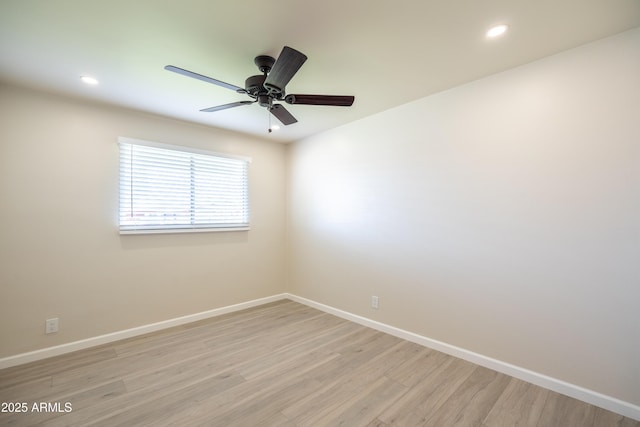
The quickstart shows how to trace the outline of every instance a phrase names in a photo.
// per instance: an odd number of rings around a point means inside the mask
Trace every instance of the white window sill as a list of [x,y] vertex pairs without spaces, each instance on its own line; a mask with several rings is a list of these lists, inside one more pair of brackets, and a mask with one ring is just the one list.
[[188,233],[218,232],[245,231],[249,231],[250,227],[225,227],[203,228],[184,228],[162,229],[124,229],[119,230],[119,235],[147,234],[165,234]]

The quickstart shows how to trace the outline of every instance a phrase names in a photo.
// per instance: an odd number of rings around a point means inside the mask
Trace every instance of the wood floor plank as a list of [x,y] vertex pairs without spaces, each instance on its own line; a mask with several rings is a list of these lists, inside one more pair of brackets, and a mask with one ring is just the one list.
[[161,366],[165,366],[173,361],[188,357],[195,351],[201,349],[199,345],[193,347],[175,346],[159,349],[155,348],[151,351],[133,356],[125,356],[98,362],[92,365],[85,366],[75,369],[69,369],[63,372],[52,375],[52,389],[72,388],[81,386],[87,383],[103,382],[110,381],[144,370],[150,369],[148,360],[152,360]]
[[387,371],[385,375],[409,387],[417,385],[424,381],[427,376],[434,370],[443,365],[447,360],[451,360],[451,357],[443,353],[428,348],[424,348],[412,356],[407,358],[403,363]]
[[301,398],[284,409],[283,413],[290,419],[301,425],[307,425],[312,422],[320,419],[340,405],[348,398],[382,376],[387,367],[384,362],[390,362],[382,356],[386,354],[394,353],[396,349],[404,344],[401,340],[375,331],[367,340],[358,340],[336,359],[308,374],[322,385],[318,390]]
[[388,424],[387,424],[377,418],[373,420],[365,427],[388,427]]
[[383,410],[407,392],[408,387],[386,377],[382,377],[365,388],[360,389],[358,393],[355,393],[336,409],[325,416],[322,420],[311,425],[318,426],[332,426],[365,427],[378,418],[377,415]]
[[[308,357],[303,357],[294,364],[290,364],[286,369],[274,376],[264,377],[245,382],[229,389],[226,393],[216,396],[209,397],[196,408],[190,408],[170,414],[163,422],[179,425],[186,419],[196,423],[205,422],[211,418],[211,414],[215,414],[216,423],[220,422],[222,426],[225,419],[229,423],[240,415],[247,413],[259,419],[266,411],[269,415],[273,415],[273,410],[277,410],[281,401],[291,400],[304,391],[318,387],[319,383],[305,381],[301,384],[295,380],[304,377],[306,372],[328,362],[338,356],[335,354],[323,355],[320,352],[314,360]],[[288,396],[286,388],[290,383],[292,386],[288,393],[293,393],[293,397]]]
[[400,426],[423,425],[445,402],[455,391],[472,373],[476,366],[463,360],[447,357],[445,361],[434,369],[430,369],[430,373],[425,377],[423,381],[413,387],[400,399],[380,414],[378,418],[390,425]]
[[209,379],[230,375],[231,370],[199,370],[197,373],[190,372],[186,375],[177,375],[169,381],[154,384],[134,390],[130,390],[125,381],[126,393],[122,395],[114,396],[110,399],[106,399],[94,405],[84,406],[75,402],[73,411],[54,423],[50,426],[83,426],[88,425],[90,421],[102,420],[139,406],[153,402],[179,392]]
[[488,427],[536,427],[540,419],[549,391],[520,380],[515,378],[511,378],[510,382],[489,413],[483,422],[483,426]]
[[556,427],[571,425],[578,425],[588,427],[594,426],[596,412],[596,407],[569,397],[556,393],[549,393],[549,397],[546,400],[539,423],[541,425],[552,427]]
[[427,421],[424,425],[435,426],[479,426],[490,411],[509,383],[510,377],[492,370],[478,366],[472,373],[455,391],[447,400]]
[[51,392],[50,391],[52,382],[52,376],[43,376],[33,379],[26,379],[22,382],[15,382],[13,385],[0,389],[0,402],[19,401],[23,401],[28,398],[36,398],[40,395],[45,395]]
[[230,388],[245,381],[240,375],[231,372],[203,379],[191,385],[169,393],[164,393],[156,398],[142,402],[138,402],[130,405],[124,410],[115,414],[111,414],[101,419],[95,420],[86,424],[88,426],[123,427],[147,425],[159,425],[167,415],[191,405],[197,406],[199,402],[213,395],[223,393]]
[[593,425],[595,427],[640,427],[640,421],[635,421],[624,417],[618,414],[613,413],[600,408],[595,408],[595,413]]
[[99,347],[82,350],[51,358],[41,361],[32,362],[27,364],[4,369],[0,370],[0,390],[10,387],[17,384],[22,384],[27,381],[44,377],[49,377],[57,373],[84,366],[89,366],[95,363],[103,360],[114,359],[117,355],[114,349],[106,346]]
[[40,400],[35,402],[36,404],[40,402],[49,403],[58,403],[58,408],[54,411],[48,411],[38,412],[32,411],[27,414],[12,414],[6,417],[6,420],[0,425],[22,425],[53,424],[57,418],[62,418],[66,413],[66,403],[70,404],[70,411],[77,410],[84,407],[93,407],[103,401],[126,394],[126,389],[121,379],[111,383],[105,384],[53,399],[49,398],[44,401]]
[[470,363],[291,301],[284,300],[24,365],[0,370],[0,400],[18,402],[72,405],[72,412],[56,411],[17,413],[0,413],[0,425],[5,426],[194,426],[278,426],[287,427],[344,425],[349,427],[430,426],[640,427],[640,422],[607,411]]

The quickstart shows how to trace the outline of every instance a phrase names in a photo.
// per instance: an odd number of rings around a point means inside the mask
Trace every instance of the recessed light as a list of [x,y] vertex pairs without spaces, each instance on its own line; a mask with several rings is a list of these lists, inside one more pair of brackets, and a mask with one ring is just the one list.
[[270,129],[276,131],[280,129],[280,126],[276,125],[272,125]]
[[91,85],[96,85],[99,83],[98,80],[93,77],[87,76],[81,76],[81,80],[85,83]]
[[488,38],[494,38],[502,35],[507,31],[509,27],[505,24],[501,24],[493,27],[487,31],[486,36]]

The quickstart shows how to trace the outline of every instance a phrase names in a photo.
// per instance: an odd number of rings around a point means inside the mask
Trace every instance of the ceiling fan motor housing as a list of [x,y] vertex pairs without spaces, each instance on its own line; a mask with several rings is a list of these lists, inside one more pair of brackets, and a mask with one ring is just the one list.
[[279,100],[282,97],[275,96],[267,91],[263,84],[267,76],[261,75],[256,75],[250,77],[246,79],[245,84],[245,88],[247,93],[252,97],[257,100],[259,105],[263,107],[269,108],[272,106],[274,98]]
[[266,78],[266,75],[254,75],[246,79],[245,84],[245,88],[247,93],[255,97],[261,92],[266,92],[264,88],[263,84]]

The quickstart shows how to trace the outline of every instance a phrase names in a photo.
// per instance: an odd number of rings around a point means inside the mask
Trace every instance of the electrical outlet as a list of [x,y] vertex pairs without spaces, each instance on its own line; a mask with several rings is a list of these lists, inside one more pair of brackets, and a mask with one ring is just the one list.
[[59,319],[57,318],[53,318],[51,319],[47,319],[45,322],[45,333],[48,334],[54,333],[58,332],[58,325]]
[[375,309],[378,309],[379,307],[379,297],[377,296],[372,296],[371,299],[371,307]]

